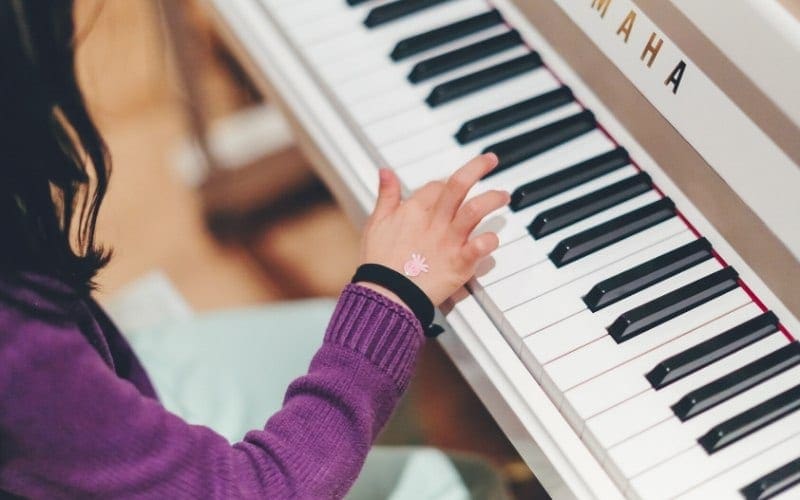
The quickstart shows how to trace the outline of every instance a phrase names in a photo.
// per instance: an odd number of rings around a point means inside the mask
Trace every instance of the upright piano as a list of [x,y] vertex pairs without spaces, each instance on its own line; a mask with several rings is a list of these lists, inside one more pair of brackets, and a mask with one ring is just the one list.
[[556,498],[800,498],[800,261],[800,7],[795,0],[526,0],[206,0],[228,42],[266,93],[283,106],[317,171],[356,224],[362,223],[375,201],[378,166],[393,167],[408,192],[448,174],[480,151],[497,152],[501,165],[474,190],[507,189],[513,201],[477,229],[498,231],[502,246],[439,312],[448,330],[439,340],[549,493]]

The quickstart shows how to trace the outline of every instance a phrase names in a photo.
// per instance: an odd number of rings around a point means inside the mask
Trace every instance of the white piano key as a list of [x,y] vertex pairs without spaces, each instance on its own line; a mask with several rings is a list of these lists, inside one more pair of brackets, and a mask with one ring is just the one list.
[[[398,129],[405,137],[379,148],[382,157],[386,163],[400,169],[412,164],[427,161],[431,156],[448,149],[459,149],[471,156],[479,154],[486,146],[493,144],[492,140],[496,141],[511,137],[537,127],[537,124],[544,124],[575,113],[574,107],[554,110],[546,116],[527,121],[524,125],[508,128],[492,135],[493,139],[488,138],[465,145],[461,145],[453,138],[457,126],[438,125],[419,131],[414,129],[402,130]],[[413,127],[412,123],[406,125]]]
[[404,87],[400,87],[391,91],[386,91],[381,95],[352,104],[347,107],[347,111],[356,122],[361,126],[367,126],[371,123],[394,115],[403,113],[416,108],[421,105],[425,105],[424,101],[427,96],[424,92],[416,91]]
[[[484,0],[460,0],[453,2],[446,2],[422,11],[408,17],[371,30],[362,25],[359,28],[320,43],[310,44],[304,47],[304,52],[314,67],[333,61],[361,53],[367,46],[372,50],[384,52],[388,56],[396,44],[403,39],[480,14],[490,11]],[[367,16],[366,12],[358,14],[358,18],[361,22]]]
[[[350,6],[343,2],[323,0],[288,3],[279,7],[274,7],[269,10],[277,21],[282,24],[293,41],[300,47],[319,44],[333,40],[350,33],[368,34],[377,32],[377,30],[370,30],[363,23],[370,11],[374,8],[391,1],[387,0],[372,1],[354,6]],[[414,17],[423,14],[418,12]]]
[[[377,121],[408,110],[424,102],[435,86],[506,61],[519,57],[527,53],[527,49],[519,47],[505,50],[499,54],[439,76],[414,87],[409,83],[396,87],[396,80],[388,88],[384,87],[371,98],[358,98],[350,103],[350,112],[359,125],[366,126]],[[376,75],[374,79],[381,80],[380,85],[387,85],[390,79],[385,75]],[[352,89],[352,94],[360,94],[360,89]],[[369,89],[369,94],[375,89]]]
[[[684,241],[693,237],[680,221],[671,219],[599,251],[566,267],[558,268],[548,259],[518,272],[488,286],[483,294],[495,299],[499,306],[508,313],[509,320],[515,329],[523,328],[519,333],[526,335],[564,318],[547,309],[551,306],[566,302],[568,307],[575,312],[586,306],[580,299],[585,292],[586,286],[641,263],[674,245],[672,238],[680,234],[680,238],[673,241]],[[506,307],[514,298],[507,298],[516,287],[525,300]],[[568,289],[561,288],[569,285]]]
[[[697,486],[678,496],[680,500],[705,500],[709,499],[720,500],[743,500],[740,489],[799,457],[800,457],[800,434],[797,434],[756,455],[740,462],[723,472],[716,475]],[[785,496],[786,500],[800,498],[800,493],[793,496]],[[773,498],[779,499],[785,495],[780,494]]]
[[[266,7],[271,9],[278,8],[297,2],[298,3],[315,2],[324,1],[322,0],[260,0],[260,3],[264,4]],[[344,8],[344,5],[341,6]]]
[[674,415],[670,407],[689,392],[702,386],[782,347],[786,344],[786,340],[779,335],[772,335],[706,367],[694,374],[657,391],[650,390],[592,417],[586,421],[585,440],[592,448],[606,450],[650,427],[670,418]]
[[[484,295],[493,301],[501,310],[505,311],[526,301],[531,297],[529,288],[538,285],[530,282],[523,271],[537,264],[548,260],[548,254],[564,239],[659,200],[661,196],[655,191],[650,191],[633,198],[537,240],[529,235],[523,237],[497,250],[496,265],[476,280],[484,289]],[[512,251],[517,258],[512,261],[503,258],[505,251]],[[515,247],[514,250],[505,250],[509,247]]]
[[[556,161],[550,162],[551,152],[546,152],[541,155],[530,159],[497,174],[480,181],[468,192],[468,197],[476,196],[489,190],[504,190],[510,193],[522,185],[551,174],[569,166],[560,164],[566,158],[561,158]],[[597,130],[584,135],[570,141],[573,146],[592,144],[600,148],[603,143],[602,139],[595,143]],[[544,200],[536,205],[543,210],[561,203],[552,201],[558,199],[564,202],[575,198],[568,197],[566,192],[548,199]],[[527,233],[527,226],[539,212],[537,212],[520,228],[523,232],[517,232],[517,237]],[[571,188],[570,193],[580,193],[588,183]],[[608,174],[602,179],[612,179],[615,174],[623,176],[621,168],[619,171]],[[636,168],[631,165],[626,168],[630,176],[639,172]],[[509,241],[516,239],[509,237]],[[563,149],[560,145],[557,149]]]
[[[567,267],[558,269],[548,260],[521,273],[527,275],[530,281],[525,281],[517,286],[526,286],[530,300],[504,312],[503,331],[508,333],[511,338],[519,339],[550,325],[565,317],[563,313],[564,308],[558,300],[549,300],[549,295],[584,275],[607,266],[615,266],[617,262],[624,259],[632,263],[640,262],[637,253],[652,246],[663,242],[686,231],[681,221],[674,218],[604,249],[592,256],[573,265],[581,264],[581,267]],[[540,308],[540,304],[545,305],[549,306]],[[555,307],[552,311],[548,307]],[[551,276],[554,280],[548,281]]]
[[[753,301],[738,307],[742,295],[727,294],[715,307],[720,311],[731,308],[730,312],[708,322],[689,332],[680,332],[670,329],[662,329],[653,335],[641,335],[623,344],[618,344],[609,337],[605,337],[587,347],[604,352],[606,357],[596,359],[592,364],[593,377],[566,390],[564,410],[577,429],[582,430],[584,421],[590,417],[639,394],[652,389],[645,376],[658,363],[759,315],[762,311]],[[548,366],[548,376],[556,382],[559,378],[557,371],[568,364],[569,355],[563,358],[563,364],[558,360]],[[625,361],[628,355],[628,346],[637,348],[632,359]],[[569,382],[559,382],[563,386]]]
[[[528,234],[527,227],[539,213],[605,187],[637,174],[636,168],[632,166],[627,166],[592,180],[528,207],[518,212],[514,212],[507,208],[503,211],[493,214],[491,220],[487,222],[486,230],[492,230],[499,225],[497,219],[502,219],[502,226],[496,231],[500,240],[501,247],[508,243]],[[487,183],[479,184],[479,189],[470,193],[470,196],[474,196],[490,187],[494,189],[501,189],[511,192],[522,183],[535,180],[534,173],[528,173],[529,170],[519,169],[520,179],[525,179],[524,181],[516,180],[507,184],[497,184]],[[488,269],[492,266],[488,264],[481,266],[477,275],[483,274],[484,269]],[[483,232],[484,226],[479,226],[477,233]]]
[[660,498],[670,498],[686,492],[719,474],[728,470],[790,439],[796,438],[800,433],[800,412],[796,412],[781,420],[760,430],[744,439],[710,456],[698,445],[635,477],[630,480],[630,493],[641,499]]
[[[566,391],[570,388],[593,377],[609,368],[626,361],[656,343],[663,342],[680,333],[674,330],[661,331],[662,335],[654,335],[644,334],[618,345],[611,337],[604,337],[562,358],[556,360],[548,364],[545,369],[549,377],[560,391]],[[699,278],[721,268],[712,261],[708,261],[684,272]],[[720,315],[729,312],[720,310]],[[578,299],[579,304],[586,306]],[[703,273],[698,274],[695,270]]]
[[[543,176],[597,155],[613,149],[613,143],[599,130],[594,130],[512,167],[481,182],[481,190],[505,185],[512,186],[529,177],[528,173],[539,172]],[[415,189],[432,179],[445,178],[473,156],[461,148],[452,149],[403,167],[397,173],[408,189]],[[457,158],[459,163],[447,163],[451,158]],[[530,177],[531,181],[538,177]]]
[[445,180],[454,172],[475,156],[470,151],[459,148],[450,148],[432,155],[419,163],[420,167],[397,169],[396,173],[406,190],[410,192],[415,191],[427,183],[436,180]]
[[[715,407],[708,410],[685,422],[681,422],[676,416],[647,429],[608,450],[608,456],[622,477],[631,478],[697,445],[697,439],[715,426],[795,386],[800,378],[800,367],[795,367],[775,376]],[[782,419],[769,425],[781,426]],[[754,434],[743,439],[748,440],[756,436]],[[780,332],[774,336],[783,337]],[[787,340],[782,338],[784,345]]]
[[291,24],[288,28],[294,41],[299,45],[307,45],[322,42],[351,31],[363,29],[363,18],[356,17],[348,10],[333,12],[322,18],[304,23]]
[[[537,248],[537,243],[527,232],[519,238],[499,248],[490,256],[486,262],[488,269],[484,270],[480,269],[474,280],[481,291],[480,295],[485,298],[485,290],[484,283],[491,282],[493,276],[508,276],[523,269],[532,262],[540,262],[544,260],[541,256],[542,251]],[[504,308],[498,302],[498,306],[502,311]]]
[[363,17],[370,7],[363,5],[352,7],[344,5],[344,1],[341,2],[321,0],[301,1],[287,3],[271,10],[274,16],[283,24],[288,27],[294,28],[295,26],[319,21],[333,15],[345,13],[357,16]]
[[460,122],[449,122],[426,130],[381,148],[380,153],[387,163],[400,167],[421,159],[442,149],[456,147],[470,150],[478,154],[487,147],[496,143],[536,129],[580,112],[581,108],[578,104],[573,102],[559,107],[541,115],[528,119],[472,142],[466,145],[461,145],[454,139],[454,132],[460,127]]
[[[518,273],[526,275],[527,279],[520,280],[527,285],[528,301],[508,311],[509,315],[536,316],[532,310],[516,313],[517,307],[523,307],[537,298],[587,275],[591,273],[599,272],[608,267],[610,273],[617,268],[626,268],[641,259],[636,254],[654,245],[659,245],[653,252],[658,252],[660,248],[670,248],[673,243],[667,240],[678,237],[678,241],[690,240],[693,236],[679,219],[673,218],[614,245],[607,247],[584,259],[579,260],[566,267],[556,268],[548,259]],[[482,288],[475,277],[473,284],[480,296],[484,296]],[[483,266],[490,268],[493,264],[489,263],[479,265],[478,276],[483,272]],[[515,328],[520,325],[515,323]]]
[[[352,106],[354,116],[362,124],[366,124],[375,119],[388,116],[393,112],[408,109],[408,106],[398,107],[393,103],[404,93],[403,102],[410,96],[416,97],[422,103],[433,89],[438,85],[527,54],[529,50],[523,46],[516,46],[480,60],[457,68],[414,85],[406,79],[407,75],[401,68],[389,66],[340,84],[332,85],[331,88],[346,106]],[[365,106],[375,110],[368,115],[363,110]]]
[[[708,261],[688,271],[675,276],[594,313],[587,309],[572,312],[570,316],[558,319],[553,323],[541,322],[524,340],[523,356],[540,373],[543,366],[549,362],[607,335],[606,327],[624,312],[655,299],[669,292],[692,282],[720,269],[720,264],[715,261]],[[683,314],[659,326],[668,325],[672,330],[687,331],[693,328],[694,324],[688,324]],[[574,293],[582,294],[583,286]],[[652,334],[651,330],[642,335]]]
[[[542,153],[498,174],[492,176],[483,181],[488,188],[503,188],[514,189],[523,183],[534,180],[598,155],[613,150],[616,146],[601,129],[595,129]],[[527,174],[523,175],[520,168],[524,166],[531,172],[535,172],[541,174],[531,176]]]
[[[270,8],[279,8],[284,7],[288,5],[296,3],[300,4],[311,3],[317,3],[326,1],[328,0],[258,0],[259,2],[264,4]],[[364,4],[378,4],[386,0],[370,0]],[[343,2],[339,5],[342,10],[350,7]]]
[[409,131],[414,133],[451,122],[459,123],[449,133],[454,136],[460,126],[468,120],[555,89],[561,84],[544,68],[539,68],[442,105],[432,108],[423,102],[405,112],[390,116],[385,119],[370,124],[364,128],[364,132],[373,144],[380,147],[409,136]]
[[336,60],[331,60],[316,69],[323,76],[329,85],[339,85],[349,81],[355,79],[390,68],[401,77],[397,81],[404,81],[414,66],[419,62],[486,39],[508,32],[509,28],[504,25],[497,25],[428,50],[396,62],[390,58],[390,53],[383,49],[370,46],[356,54]]

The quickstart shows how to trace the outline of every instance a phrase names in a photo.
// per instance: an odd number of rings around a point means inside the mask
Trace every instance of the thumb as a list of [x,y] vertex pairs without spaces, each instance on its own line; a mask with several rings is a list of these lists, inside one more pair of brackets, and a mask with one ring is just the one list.
[[399,205],[401,201],[401,197],[400,184],[398,178],[392,170],[385,168],[379,169],[379,178],[380,182],[378,196],[373,214],[374,219],[380,219],[392,213]]

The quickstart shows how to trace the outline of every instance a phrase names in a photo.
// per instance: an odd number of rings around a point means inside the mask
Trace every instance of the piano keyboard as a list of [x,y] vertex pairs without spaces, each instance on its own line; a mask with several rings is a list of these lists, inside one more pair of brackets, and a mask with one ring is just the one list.
[[480,268],[468,288],[566,419],[622,491],[631,498],[800,498],[800,346],[773,312],[764,305],[665,192],[609,132],[493,5],[485,0],[259,0],[375,157],[394,169],[408,191],[445,176],[477,154],[490,151],[498,154],[500,166],[472,190],[505,189],[512,193],[512,203],[484,224],[483,230],[497,230],[502,246]]

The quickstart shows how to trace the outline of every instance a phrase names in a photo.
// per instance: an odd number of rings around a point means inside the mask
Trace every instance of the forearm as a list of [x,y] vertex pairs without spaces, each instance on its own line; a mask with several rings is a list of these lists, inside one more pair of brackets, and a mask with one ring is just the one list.
[[210,429],[187,424],[116,376],[74,328],[34,325],[0,339],[0,380],[6,405],[0,403],[0,449],[9,460],[0,468],[0,488],[22,496],[43,497],[91,496],[165,498],[205,497],[210,498],[272,497],[321,498],[342,497],[356,478],[372,442],[388,418],[409,381],[422,336],[418,322],[406,309],[372,292],[351,285],[339,301],[322,346],[311,363],[308,374],[294,381],[287,391],[284,407],[260,430],[252,431],[233,447]]
[[299,471],[298,475],[285,479],[295,483],[282,485],[289,492],[302,492],[314,498],[343,496],[353,483],[375,438],[386,422],[408,384],[423,337],[418,322],[407,309],[371,291],[352,285],[343,292],[326,333],[323,346],[313,359],[307,375],[294,381],[288,389],[283,408],[269,420],[264,432],[251,432],[236,448],[258,454],[258,448],[277,451],[273,458],[283,469]]

